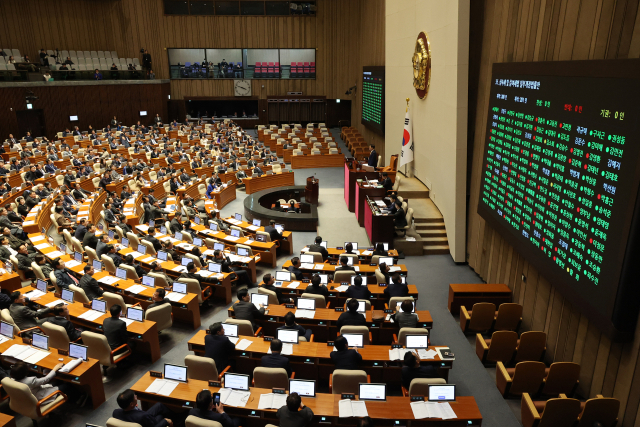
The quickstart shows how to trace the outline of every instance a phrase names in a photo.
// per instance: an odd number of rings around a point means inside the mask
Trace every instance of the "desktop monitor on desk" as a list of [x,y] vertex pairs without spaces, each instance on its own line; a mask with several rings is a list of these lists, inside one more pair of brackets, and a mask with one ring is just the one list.
[[309,263],[313,264],[314,262],[314,256],[312,255],[306,254],[302,254],[304,255],[300,255],[300,262],[303,263]]
[[242,215],[239,213],[235,213],[235,215],[234,216],[237,221],[243,221],[242,219]]
[[193,240],[193,245],[199,247],[203,246],[203,242],[202,238],[194,237]]
[[316,300],[312,298],[298,298],[297,301],[297,308],[303,310],[315,310],[316,308]]
[[240,256],[249,256],[249,250],[245,248],[239,247],[237,249],[237,255]]
[[3,321],[0,321],[0,334],[8,338],[13,339],[13,335],[14,329],[13,325]]
[[117,269],[116,267],[116,277],[120,279],[127,279],[127,270],[123,269],[118,267]]
[[291,281],[291,272],[285,271],[276,271],[275,276],[275,280],[278,281],[287,281],[287,282]]
[[345,249],[347,245],[347,244],[351,244],[353,248],[353,250],[358,250],[358,243],[356,242],[345,242]]
[[259,219],[253,219],[252,224],[257,227],[260,227],[261,225],[261,220]]
[[433,384],[428,386],[429,387],[428,396],[428,401],[455,401],[455,384],[439,384],[437,385]]
[[424,334],[419,334],[415,335],[411,334],[406,334],[406,348],[411,349],[428,348],[428,335]]
[[224,249],[224,244],[219,242],[215,242],[217,243],[214,243],[214,251],[216,250],[223,251]]
[[362,334],[342,334],[342,336],[346,339],[348,343],[348,347],[353,347],[362,348],[364,345],[364,335]]
[[268,307],[269,304],[268,299],[268,295],[264,294],[255,293],[251,293],[251,302],[255,304],[253,305],[259,306],[261,303],[264,307]]
[[168,253],[163,251],[158,251],[157,254],[158,259],[159,259],[162,261],[167,261],[168,259]]
[[144,310],[132,307],[128,307],[127,310],[127,317],[128,319],[140,322],[144,321],[143,320],[144,314]]
[[91,305],[92,310],[98,311],[104,313],[106,313],[106,302],[105,300],[93,299]]
[[145,275],[145,276],[142,277],[142,284],[145,286],[152,287],[150,288],[155,288],[155,277],[153,277]]
[[238,336],[238,325],[236,324],[228,323],[224,323],[222,324],[223,328],[224,336],[237,338]]
[[394,262],[394,258],[392,257],[379,257],[378,260],[378,264],[384,263],[388,266],[393,266]]
[[187,366],[169,364],[165,363],[164,366],[164,378],[170,380],[182,382],[187,382]]
[[299,335],[298,330],[277,329],[277,339],[281,340],[283,343],[287,343],[298,344],[299,342]]
[[187,294],[187,284],[178,282],[174,282],[172,287],[172,291],[177,293],[186,294]]
[[69,347],[68,351],[69,357],[71,357],[77,359],[79,358],[86,362],[88,359],[87,352],[88,348],[86,345],[76,344],[78,343],[69,343]]
[[359,400],[369,400],[386,401],[386,384],[378,383],[359,383],[359,392],[358,394]]
[[49,350],[49,345],[48,341],[49,337],[46,335],[41,334],[33,332],[32,337],[32,344],[33,346],[44,350],[47,351]]
[[289,393],[298,393],[299,396],[310,397],[316,397],[316,384],[315,380],[309,380],[289,379]]
[[238,390],[249,391],[250,378],[249,375],[242,374],[228,373],[224,373],[224,387]]
[[61,299],[71,304],[74,302],[74,292],[70,290],[66,289],[62,289],[61,292]]

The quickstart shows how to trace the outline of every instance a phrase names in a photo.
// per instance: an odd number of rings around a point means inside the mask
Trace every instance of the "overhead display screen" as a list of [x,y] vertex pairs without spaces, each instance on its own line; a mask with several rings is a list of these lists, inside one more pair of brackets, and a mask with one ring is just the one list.
[[384,85],[385,81],[385,70],[384,66],[368,66],[363,68],[362,93],[362,114],[361,123],[370,128],[379,134],[384,135],[385,107],[384,93],[385,89]]
[[640,66],[637,60],[619,61],[580,61],[545,63],[494,64],[492,77],[481,179],[478,212],[562,293],[605,332],[618,337],[634,328],[638,312],[638,286],[631,278],[638,271],[637,210],[640,146],[638,119],[640,92]]

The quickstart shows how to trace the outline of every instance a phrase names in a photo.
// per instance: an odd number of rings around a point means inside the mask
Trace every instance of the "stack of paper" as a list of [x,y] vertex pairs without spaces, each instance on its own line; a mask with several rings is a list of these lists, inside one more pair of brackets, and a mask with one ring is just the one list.
[[171,301],[176,302],[182,299],[183,295],[184,297],[185,295],[180,293],[174,292],[170,292],[170,293],[165,296],[165,297]]
[[78,316],[78,318],[84,319],[89,321],[93,321],[97,319],[103,315],[105,313],[100,312],[96,310],[89,310]]
[[368,256],[372,255],[373,251],[365,250],[363,252],[362,250],[362,255],[367,256]]
[[411,352],[412,350],[411,349],[397,348],[395,349],[390,349],[389,352],[389,360],[391,361],[400,360],[404,360],[404,357],[407,352]]
[[249,245],[255,242],[254,241],[253,239],[249,239],[247,240],[242,244],[247,245]]
[[236,349],[241,350],[246,350],[252,343],[252,341],[245,339],[243,339],[236,343]]
[[16,359],[21,360],[29,364],[35,364],[51,353],[47,351],[39,350],[28,345],[24,345],[14,344],[1,355],[8,357],[12,357]]
[[314,269],[314,264],[312,263],[302,263],[301,265],[301,269]]
[[[282,346],[281,355],[292,355],[293,353],[293,344],[291,343],[283,343]],[[267,354],[272,354],[271,349],[272,348],[269,348]]]
[[432,402],[418,401],[410,403],[413,413],[415,419],[432,418],[440,418],[444,420],[458,418],[448,402]]
[[249,230],[255,231],[259,229],[259,227],[257,226],[252,225],[247,227]]
[[292,282],[286,287],[289,288],[297,288],[301,283],[302,282],[295,281],[293,282]]
[[127,291],[135,294],[139,294],[140,293],[147,289],[145,286],[136,284],[126,289]]
[[400,271],[402,270],[401,267],[395,266],[391,266],[393,267],[389,267],[389,271],[392,272]]
[[60,304],[68,305],[66,304],[69,304],[65,301],[61,299],[58,299],[54,301],[47,304],[46,305],[47,307],[52,308]]
[[350,287],[347,285],[341,285],[339,286],[334,288],[334,291],[341,292],[345,292]]
[[142,262],[151,264],[152,262],[157,261],[154,257],[151,256],[141,260]]
[[41,250],[50,246],[48,243],[42,243],[34,246],[36,247],[34,248]]
[[81,263],[74,260],[70,260],[65,262],[65,267],[70,269],[77,266],[81,265]]
[[268,393],[260,395],[260,401],[259,399],[258,409],[278,409],[286,405],[287,394],[272,393]]
[[30,300],[34,300],[46,294],[46,293],[41,291],[37,289],[35,289],[23,295],[26,297],[30,299]]
[[234,345],[238,343],[239,339],[238,337],[228,337],[229,341],[231,341]]
[[112,276],[104,276],[104,277],[98,280],[98,282],[110,285],[122,279]]
[[41,235],[31,238],[31,241],[34,242],[34,243],[45,239],[45,237]]
[[182,272],[186,272],[187,270],[185,266],[177,266],[172,269],[172,271]]
[[322,264],[315,264],[315,265],[314,269],[317,270],[323,270],[325,265],[326,264],[320,263]]
[[134,322],[134,320],[127,318],[121,317],[120,320],[124,321],[127,327]]
[[429,359],[434,359],[438,352],[432,349],[427,350],[423,349],[418,349],[418,356],[422,359],[424,360]]
[[226,388],[223,388],[219,390],[221,402],[226,405],[238,407],[244,407],[248,401],[251,393],[247,391],[234,390]]
[[56,250],[51,252],[44,254],[51,259],[54,259],[62,256],[66,254]]
[[306,318],[313,319],[315,316],[315,311],[311,310],[297,309],[294,315],[298,318]]
[[144,391],[151,393],[159,394],[165,396],[170,396],[173,391],[179,383],[177,381],[173,381],[164,379],[155,379],[154,382]]
[[339,418],[352,417],[364,417],[368,416],[368,412],[364,401],[353,401],[349,399],[339,401]]
[[145,256],[141,253],[136,251],[133,251],[129,253],[126,255],[131,255],[134,259],[140,257]]
[[209,277],[215,273],[205,270],[200,270],[195,273],[203,277]]

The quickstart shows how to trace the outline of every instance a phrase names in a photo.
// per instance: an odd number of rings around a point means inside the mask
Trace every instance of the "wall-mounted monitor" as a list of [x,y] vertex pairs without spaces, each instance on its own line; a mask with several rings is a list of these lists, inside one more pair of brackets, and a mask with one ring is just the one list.
[[76,115],[71,115],[69,120],[73,122],[74,121],[78,121],[78,116]]

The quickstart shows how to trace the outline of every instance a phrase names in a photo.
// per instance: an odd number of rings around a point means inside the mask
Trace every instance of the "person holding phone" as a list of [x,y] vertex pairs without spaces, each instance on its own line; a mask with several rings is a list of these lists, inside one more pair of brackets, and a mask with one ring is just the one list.
[[210,390],[205,389],[198,393],[196,399],[196,407],[191,409],[189,412],[190,415],[203,419],[219,422],[224,427],[238,427],[241,421],[237,418],[231,418],[224,410],[223,404],[220,401],[220,393],[214,393],[212,394]]

